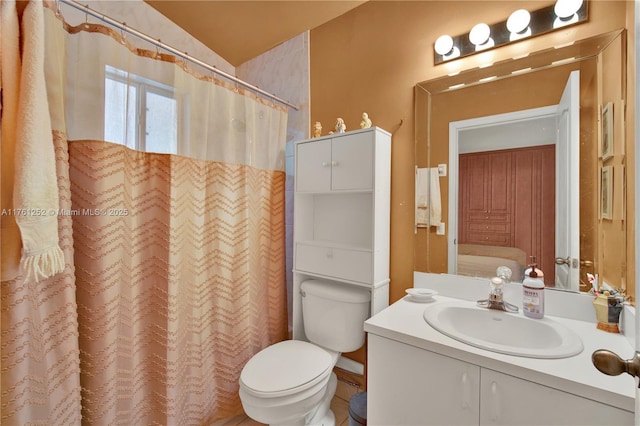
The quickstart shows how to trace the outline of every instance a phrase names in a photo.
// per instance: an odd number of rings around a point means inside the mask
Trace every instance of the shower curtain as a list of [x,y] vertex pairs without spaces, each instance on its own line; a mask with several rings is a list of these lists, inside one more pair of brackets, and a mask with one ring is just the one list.
[[133,47],[124,34],[94,23],[71,28],[54,10],[44,9],[45,70],[47,94],[55,146],[60,209],[57,214],[60,243],[67,265],[63,272],[41,283],[26,282],[22,277],[2,282],[2,424],[206,424],[241,412],[237,382],[244,363],[260,349],[287,337],[284,232],[284,146],[286,131],[286,110],[152,48],[145,50]]

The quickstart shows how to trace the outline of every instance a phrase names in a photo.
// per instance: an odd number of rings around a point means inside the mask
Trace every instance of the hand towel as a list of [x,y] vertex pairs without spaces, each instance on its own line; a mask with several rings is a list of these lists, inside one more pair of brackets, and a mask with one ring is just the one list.
[[438,167],[433,168],[416,168],[415,195],[415,205],[416,209],[415,216],[415,223],[417,227],[422,227],[437,226],[441,224],[441,198],[439,180]]
[[428,209],[429,211],[429,226],[439,226],[442,222],[441,194],[440,187],[440,179],[438,167],[430,168],[429,191],[429,197],[430,205]]
[[2,93],[0,131],[1,163],[1,206],[0,226],[2,242],[0,251],[1,267],[1,281],[6,281],[14,279],[18,276],[21,246],[20,233],[14,214],[13,196],[14,174],[14,153],[16,141],[16,128],[21,66],[20,62],[19,29],[17,9],[15,0],[3,0],[0,5],[0,59],[0,89]]
[[429,168],[416,168],[415,185],[415,223],[417,227],[428,227],[428,221],[429,177]]
[[22,257],[20,263],[21,271],[26,279],[38,282],[61,272],[64,268],[64,257],[58,241],[58,222],[57,217],[59,206],[55,155],[44,73],[44,14],[42,1],[30,1],[25,8],[22,19],[23,46],[15,153],[15,175],[13,201],[17,213],[15,217],[20,229],[22,241]]

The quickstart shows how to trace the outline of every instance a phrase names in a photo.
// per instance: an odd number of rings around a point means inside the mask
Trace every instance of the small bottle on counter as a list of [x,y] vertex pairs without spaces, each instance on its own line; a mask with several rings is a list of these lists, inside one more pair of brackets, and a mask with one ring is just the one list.
[[544,291],[545,287],[543,277],[541,271],[537,267],[535,262],[528,266],[530,267],[526,271],[523,283],[523,312],[527,317],[539,319],[544,317]]

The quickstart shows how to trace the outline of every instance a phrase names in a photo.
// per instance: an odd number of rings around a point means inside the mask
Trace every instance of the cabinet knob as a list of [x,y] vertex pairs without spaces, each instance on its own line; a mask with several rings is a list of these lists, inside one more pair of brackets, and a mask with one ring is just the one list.
[[328,259],[332,259],[333,257],[333,252],[331,251],[327,251],[326,256]]
[[337,167],[339,164],[339,162],[337,161],[332,161],[331,164],[333,167]]
[[328,167],[330,164],[327,162],[322,162],[322,167]]

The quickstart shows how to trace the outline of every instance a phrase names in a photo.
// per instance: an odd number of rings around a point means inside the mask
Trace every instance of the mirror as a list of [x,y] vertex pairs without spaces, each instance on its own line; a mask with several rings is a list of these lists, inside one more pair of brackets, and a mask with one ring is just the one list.
[[[415,131],[417,168],[434,168],[441,164],[449,164],[449,176],[439,177],[442,220],[453,227],[440,236],[435,227],[416,227],[415,270],[425,272],[455,273],[480,276],[495,275],[492,261],[510,265],[520,275],[533,256],[545,274],[546,287],[585,292],[591,287],[586,274],[598,275],[599,279],[617,288],[625,288],[627,237],[625,187],[624,104],[626,89],[625,32],[621,30],[579,41],[568,46],[532,53],[523,58],[506,60],[490,66],[418,83],[415,90]],[[578,194],[579,212],[578,241],[579,255],[556,253],[556,243],[566,238],[563,230],[576,224],[574,219],[556,230],[556,188],[563,180],[564,167],[556,168],[554,128],[550,134],[552,139],[544,149],[521,143],[529,136],[542,136],[549,128],[546,122],[535,130],[524,130],[520,126],[525,120],[517,117],[509,137],[498,136],[497,127],[483,122],[480,117],[500,118],[527,110],[542,111],[557,110],[571,71],[579,71],[579,154],[569,154],[578,162],[579,182],[568,186],[568,194]],[[477,207],[491,205],[498,206],[486,221],[469,210],[469,202]],[[556,275],[556,263],[562,263],[577,276],[573,285],[566,285],[567,280]],[[461,139],[471,146],[480,146],[482,140],[489,141],[490,148],[459,148]],[[500,146],[498,140],[509,139],[522,146]],[[613,154],[603,153],[608,143],[613,146]]]

